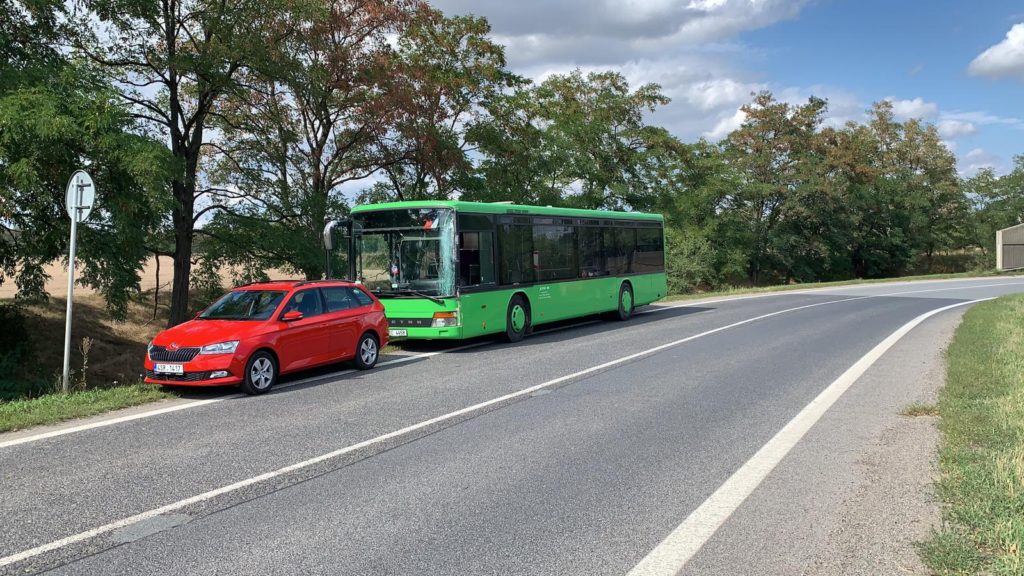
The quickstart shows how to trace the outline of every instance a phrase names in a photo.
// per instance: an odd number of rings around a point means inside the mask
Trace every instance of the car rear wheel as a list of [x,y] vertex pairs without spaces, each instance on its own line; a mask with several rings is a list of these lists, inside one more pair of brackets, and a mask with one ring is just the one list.
[[270,390],[276,381],[278,368],[275,358],[267,351],[258,351],[251,356],[246,365],[244,378],[240,387],[245,394],[254,395],[262,394]]
[[360,339],[357,345],[356,354],[354,360],[355,367],[361,370],[367,370],[373,368],[377,363],[379,356],[379,343],[376,336],[371,333],[365,333]]

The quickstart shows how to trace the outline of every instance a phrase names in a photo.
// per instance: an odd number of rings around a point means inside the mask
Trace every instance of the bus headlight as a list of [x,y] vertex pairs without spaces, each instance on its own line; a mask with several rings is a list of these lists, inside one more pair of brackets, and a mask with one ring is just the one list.
[[431,326],[435,328],[452,327],[458,326],[457,312],[435,312],[433,318]]

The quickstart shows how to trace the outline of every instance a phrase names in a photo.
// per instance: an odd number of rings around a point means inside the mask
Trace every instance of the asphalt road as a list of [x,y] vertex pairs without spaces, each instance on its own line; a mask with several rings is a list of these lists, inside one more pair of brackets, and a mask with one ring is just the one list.
[[[985,279],[872,285],[648,308],[628,323],[590,321],[535,335],[516,345],[481,342],[462,349],[423,348],[432,354],[368,372],[316,376],[260,398],[201,394],[178,410],[43,438],[0,436],[0,573],[111,574],[629,574],[685,521],[705,513],[705,503],[748,470],[781,431],[866,354],[907,323],[930,311],[1024,289],[1024,278]],[[877,360],[778,459],[728,508],[719,507],[705,538],[683,533],[692,555],[669,545],[670,562],[654,573],[811,573],[824,552],[844,545],[844,502],[876,503],[880,496],[856,494],[858,458],[884,437],[900,407],[920,396],[919,380],[933,375],[938,351],[965,307],[958,306],[928,318]],[[900,460],[900,443],[893,441],[888,458]],[[857,557],[856,544],[842,553]]]

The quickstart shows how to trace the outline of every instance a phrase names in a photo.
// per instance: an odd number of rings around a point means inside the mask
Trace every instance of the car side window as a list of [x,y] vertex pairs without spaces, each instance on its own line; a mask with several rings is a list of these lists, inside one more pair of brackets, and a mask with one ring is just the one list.
[[359,306],[358,301],[354,298],[350,289],[346,287],[321,287],[327,307],[327,312],[336,312]]
[[373,302],[372,298],[368,295],[362,290],[358,288],[348,288],[359,306],[370,306]]
[[294,310],[302,313],[304,318],[316,316],[323,312],[320,296],[318,290],[314,289],[300,291],[293,295],[284,309],[283,314]]

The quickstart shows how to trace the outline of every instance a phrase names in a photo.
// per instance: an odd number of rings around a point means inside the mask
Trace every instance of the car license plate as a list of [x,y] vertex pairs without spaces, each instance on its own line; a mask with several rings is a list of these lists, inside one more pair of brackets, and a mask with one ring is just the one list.
[[179,364],[156,364],[154,368],[154,372],[158,374],[167,374],[182,375],[184,371],[183,369],[183,365]]
[[405,329],[389,329],[389,337],[405,337],[408,335],[408,331]]

